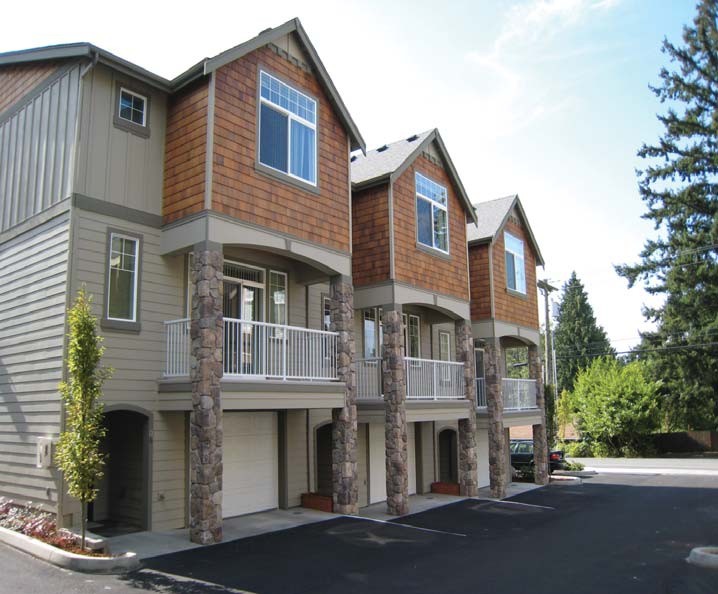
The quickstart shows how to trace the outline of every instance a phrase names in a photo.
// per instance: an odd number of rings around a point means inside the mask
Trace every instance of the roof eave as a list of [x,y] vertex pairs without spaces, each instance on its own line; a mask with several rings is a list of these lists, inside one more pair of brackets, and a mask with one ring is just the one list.
[[385,173],[370,179],[364,180],[360,182],[352,182],[352,190],[359,191],[387,183],[391,182],[391,174]]

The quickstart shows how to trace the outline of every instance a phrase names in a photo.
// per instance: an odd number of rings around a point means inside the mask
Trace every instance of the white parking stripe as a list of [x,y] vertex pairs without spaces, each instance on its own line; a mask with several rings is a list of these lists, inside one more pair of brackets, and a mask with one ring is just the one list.
[[204,586],[219,589],[217,590],[231,594],[257,594],[249,591],[239,590],[216,583],[184,576],[173,574],[151,569],[142,569],[138,572],[141,574],[152,574],[166,579],[185,584],[189,584],[193,583]]
[[505,500],[498,500],[483,498],[475,498],[478,500],[483,501],[487,501],[498,504],[507,504],[524,506],[545,509],[552,510],[556,509],[553,507],[517,502]]
[[457,533],[426,528],[405,524],[398,523],[393,521],[381,520],[372,518],[357,516],[343,516],[345,517],[357,520],[363,520],[395,526],[421,531],[461,537],[466,537],[466,534]]

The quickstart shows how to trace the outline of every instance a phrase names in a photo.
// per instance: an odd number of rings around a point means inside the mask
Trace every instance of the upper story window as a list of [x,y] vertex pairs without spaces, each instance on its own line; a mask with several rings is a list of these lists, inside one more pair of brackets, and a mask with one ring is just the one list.
[[512,290],[526,295],[526,282],[524,252],[524,242],[520,239],[504,231],[505,256],[506,268],[507,287]]
[[316,114],[317,106],[315,100],[296,90],[263,71],[260,74],[260,93],[259,160],[261,164],[316,186],[317,170]]
[[416,196],[417,240],[420,244],[436,249],[445,253],[449,253],[448,222],[448,201],[446,188],[434,182],[417,172],[415,174]]
[[111,232],[109,243],[106,309],[106,320],[132,323],[137,322],[139,256],[140,252],[140,239],[132,236]]
[[121,86],[119,96],[119,118],[126,121],[142,127],[146,126],[146,109],[147,101],[146,97],[130,91]]
[[441,361],[451,361],[451,333],[444,331],[439,331],[439,355]]

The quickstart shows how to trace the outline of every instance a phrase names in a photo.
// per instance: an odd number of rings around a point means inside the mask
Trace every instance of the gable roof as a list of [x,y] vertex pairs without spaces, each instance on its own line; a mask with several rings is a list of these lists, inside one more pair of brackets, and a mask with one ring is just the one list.
[[529,241],[536,256],[537,264],[544,266],[544,261],[520,200],[517,194],[480,203],[474,204],[477,216],[476,224],[467,223],[467,239],[469,244],[492,243],[503,228],[512,210],[515,206],[523,221]]
[[450,178],[454,184],[465,209],[473,221],[476,221],[476,214],[437,128],[435,128],[396,142],[380,147],[365,154],[352,156],[352,186],[356,189],[360,189],[381,183],[393,183],[431,143],[435,142]]
[[205,58],[172,80],[164,78],[92,44],[83,42],[42,47],[4,53],[0,53],[0,65],[16,64],[36,61],[78,58],[89,58],[132,76],[164,92],[173,93],[195,79],[211,73],[226,64],[231,62],[292,32],[296,34],[305,51],[322,87],[327,94],[332,105],[339,115],[352,141],[352,150],[366,150],[365,142],[298,18],[294,18],[278,27],[267,29],[255,37],[212,58]]

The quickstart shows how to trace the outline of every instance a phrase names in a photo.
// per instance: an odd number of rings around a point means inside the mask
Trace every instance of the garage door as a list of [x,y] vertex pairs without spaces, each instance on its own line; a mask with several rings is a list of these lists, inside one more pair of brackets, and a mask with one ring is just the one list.
[[409,495],[416,494],[417,490],[416,481],[416,451],[415,428],[415,423],[407,423],[407,435],[408,441],[407,445],[408,453],[408,489]]
[[368,441],[367,437],[368,431],[368,424],[359,424],[357,431],[357,461],[358,483],[358,504],[360,508],[368,505],[368,475],[367,477],[368,465],[367,455],[368,449]]
[[278,507],[278,426],[275,412],[261,412],[259,413],[224,413],[223,418],[223,460],[224,464],[223,487],[223,517],[229,517],[276,508]]

